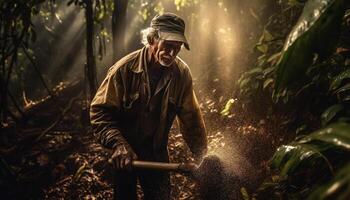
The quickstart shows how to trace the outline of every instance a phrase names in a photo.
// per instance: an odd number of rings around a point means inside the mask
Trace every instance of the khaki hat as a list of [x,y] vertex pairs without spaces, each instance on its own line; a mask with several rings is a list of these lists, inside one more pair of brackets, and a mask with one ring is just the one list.
[[167,12],[161,15],[157,15],[152,19],[151,23],[151,27],[158,30],[159,36],[162,39],[172,41],[176,41],[183,42],[186,49],[190,51],[189,45],[186,38],[184,34],[185,30],[185,24],[184,20],[175,14]]

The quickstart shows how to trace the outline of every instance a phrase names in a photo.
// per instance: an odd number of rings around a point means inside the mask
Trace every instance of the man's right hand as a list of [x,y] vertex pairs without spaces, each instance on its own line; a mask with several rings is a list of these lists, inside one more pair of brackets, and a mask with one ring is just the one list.
[[137,156],[132,149],[128,144],[121,144],[117,145],[111,157],[108,161],[110,163],[118,170],[125,170],[131,171],[132,167],[132,161],[137,159]]

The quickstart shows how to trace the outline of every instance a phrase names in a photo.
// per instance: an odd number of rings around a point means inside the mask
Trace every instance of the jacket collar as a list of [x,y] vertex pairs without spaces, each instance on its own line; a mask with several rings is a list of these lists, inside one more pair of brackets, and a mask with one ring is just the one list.
[[[148,70],[144,68],[147,68],[147,52],[149,47],[145,46],[143,48],[139,50],[137,58],[133,64],[132,63],[131,70],[135,73],[140,73]],[[166,70],[164,70],[169,72],[173,71],[173,68],[175,68],[176,62],[174,61],[172,65]],[[176,57],[175,59],[177,59]]]
[[148,46],[147,48],[146,46],[141,49],[140,49],[138,53],[137,58],[133,64],[132,63],[131,70],[135,73],[141,73],[143,72],[145,67],[147,67],[147,63],[145,59],[147,55]]
[[[146,46],[139,50],[137,59],[135,61],[131,67],[131,71],[132,71],[135,73],[140,73],[145,72],[147,85],[147,89],[149,94],[150,94],[149,83],[149,78],[147,72],[147,56],[148,46],[147,48]],[[175,60],[172,66],[171,66],[164,70],[162,77],[159,81],[156,87],[155,94],[156,94],[163,88],[164,88],[171,79],[172,77],[174,68],[176,68],[176,64]]]

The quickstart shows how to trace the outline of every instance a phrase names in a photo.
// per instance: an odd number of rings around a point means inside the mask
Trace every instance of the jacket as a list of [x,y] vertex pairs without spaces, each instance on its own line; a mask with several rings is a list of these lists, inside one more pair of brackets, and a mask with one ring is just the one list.
[[[162,77],[159,81],[156,89],[154,95],[151,95],[150,88],[149,79],[147,71],[147,47],[142,48],[126,56],[113,65],[109,70],[92,101],[90,108],[90,119],[93,130],[101,144],[108,148],[113,148],[121,143],[127,143],[132,147],[137,155],[145,151],[152,151],[153,160],[163,161],[168,159],[167,147],[169,131],[176,116],[177,116],[180,129],[185,141],[194,155],[199,158],[205,154],[207,149],[207,142],[205,126],[193,88],[192,77],[189,68],[179,57],[175,58],[174,63],[164,71]],[[141,123],[148,119],[148,114],[158,108],[155,119],[157,120],[153,133],[146,133]]]

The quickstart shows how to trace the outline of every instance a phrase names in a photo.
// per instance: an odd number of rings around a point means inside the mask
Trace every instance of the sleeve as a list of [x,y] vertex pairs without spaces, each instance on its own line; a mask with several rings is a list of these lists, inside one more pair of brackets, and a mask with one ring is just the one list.
[[199,106],[196,96],[193,89],[192,77],[189,70],[185,74],[183,96],[182,104],[179,112],[178,113],[178,121],[180,128],[180,130],[187,144],[194,155],[197,159],[201,159],[205,155],[207,151],[207,143],[206,130],[204,122]]
[[123,88],[122,82],[118,73],[113,73],[109,72],[97,91],[95,97],[94,97],[90,106],[90,120],[93,131],[99,142],[104,146],[108,148],[115,148],[117,145],[122,143],[127,144],[126,140],[124,138],[121,133],[120,128],[120,124],[119,117],[121,109],[121,103]]

